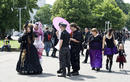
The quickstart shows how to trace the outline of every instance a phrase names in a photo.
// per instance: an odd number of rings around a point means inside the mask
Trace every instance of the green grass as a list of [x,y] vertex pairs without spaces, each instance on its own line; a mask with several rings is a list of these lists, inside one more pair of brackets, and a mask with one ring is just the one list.
[[[18,41],[10,40],[11,48],[20,48],[20,43],[19,45]],[[3,40],[0,40],[0,49],[3,45]]]

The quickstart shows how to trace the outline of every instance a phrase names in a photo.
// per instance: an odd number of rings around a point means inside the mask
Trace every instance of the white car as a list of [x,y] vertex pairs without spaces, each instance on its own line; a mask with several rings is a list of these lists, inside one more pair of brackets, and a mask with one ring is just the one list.
[[10,37],[14,40],[18,40],[19,38],[20,37],[24,34],[17,31],[16,31],[12,33],[14,34]]

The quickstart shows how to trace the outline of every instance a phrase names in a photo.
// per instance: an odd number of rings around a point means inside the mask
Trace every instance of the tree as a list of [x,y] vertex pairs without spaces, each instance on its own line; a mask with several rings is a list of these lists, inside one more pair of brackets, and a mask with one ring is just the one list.
[[130,4],[128,3],[124,3],[124,1],[122,0],[116,0],[116,1],[118,5],[123,11],[127,16],[126,15],[127,18],[126,23],[126,27],[130,27]]
[[128,14],[129,10],[126,4],[126,2],[125,4],[123,0],[115,0],[120,9],[122,9],[125,14]]
[[19,7],[24,8],[26,5],[26,9],[23,9],[22,12],[22,24],[23,24],[28,20],[30,19],[30,15],[29,12],[32,12],[33,7],[34,8],[38,8],[37,3],[36,5],[37,0],[27,0],[27,4],[25,4],[26,0],[0,0],[0,32],[2,32],[4,34],[7,30],[12,29],[18,29],[18,23],[19,25],[18,20],[19,15],[18,15],[19,13],[17,8]]
[[43,23],[41,24],[46,24],[50,25],[51,23],[51,16],[52,16],[51,12],[51,8],[52,6],[48,4],[45,5],[38,10],[35,16],[35,18],[37,21],[41,21]]
[[125,26],[126,16],[120,8],[119,8],[114,0],[104,0],[104,3],[103,1],[101,5],[97,5],[97,9],[96,7],[94,11],[92,12],[95,13],[96,13],[96,19],[94,20],[97,20],[96,25],[97,26],[101,28],[104,28],[105,22],[106,21],[110,21],[112,24],[112,28],[119,29],[120,29]]
[[53,6],[52,9],[52,19],[55,17],[59,16],[64,18],[68,21],[70,22],[74,22],[76,23],[81,27],[86,27],[86,25],[91,27],[92,20],[91,20],[92,18],[89,4],[89,0],[56,0],[56,1]]
[[53,13],[52,19],[57,16],[58,16],[62,17],[66,19],[70,22],[75,22],[81,27],[87,27],[85,26],[93,27],[104,28],[105,24],[105,21],[110,21],[112,23],[112,27],[116,29],[120,29],[120,28],[124,27],[125,23],[126,17],[122,10],[120,9],[115,1],[116,0],[56,0],[56,1],[53,6],[52,9],[52,15]]
[[130,4],[129,3],[125,3],[126,7],[127,5],[128,13],[130,12]]
[[126,27],[128,27],[129,31],[130,29],[130,11],[127,16]]

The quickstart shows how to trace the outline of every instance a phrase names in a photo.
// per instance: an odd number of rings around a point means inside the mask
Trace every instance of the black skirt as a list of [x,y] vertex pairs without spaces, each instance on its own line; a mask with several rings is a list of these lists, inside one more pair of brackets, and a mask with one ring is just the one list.
[[21,50],[19,59],[16,67],[16,71],[20,73],[21,74],[38,74],[42,73],[43,70],[42,69],[39,59],[38,55],[37,50],[33,44],[31,45],[26,48]]

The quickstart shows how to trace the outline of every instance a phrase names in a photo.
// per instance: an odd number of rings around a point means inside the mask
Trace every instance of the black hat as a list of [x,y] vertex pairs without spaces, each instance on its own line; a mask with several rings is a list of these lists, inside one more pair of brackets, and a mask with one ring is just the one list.
[[67,24],[63,23],[59,23],[59,26],[65,27],[66,29]]
[[29,21],[26,21],[24,28],[28,28],[27,27],[29,23]]

